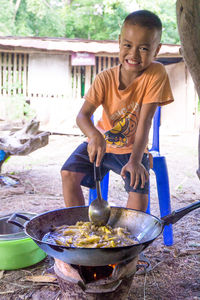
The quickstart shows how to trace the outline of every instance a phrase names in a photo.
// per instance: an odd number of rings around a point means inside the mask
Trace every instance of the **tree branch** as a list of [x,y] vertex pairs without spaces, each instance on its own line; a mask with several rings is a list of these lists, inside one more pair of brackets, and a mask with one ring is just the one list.
[[19,8],[21,1],[22,0],[17,0],[15,4],[14,15],[14,20],[15,20],[17,12]]

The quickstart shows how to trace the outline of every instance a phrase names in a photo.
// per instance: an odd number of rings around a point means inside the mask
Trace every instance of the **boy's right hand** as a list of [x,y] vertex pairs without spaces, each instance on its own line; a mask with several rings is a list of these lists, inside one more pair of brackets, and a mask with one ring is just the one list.
[[89,138],[88,145],[87,149],[90,161],[92,164],[95,160],[96,157],[96,165],[97,167],[100,166],[101,161],[106,150],[106,142],[103,136],[100,132],[98,132],[93,136]]

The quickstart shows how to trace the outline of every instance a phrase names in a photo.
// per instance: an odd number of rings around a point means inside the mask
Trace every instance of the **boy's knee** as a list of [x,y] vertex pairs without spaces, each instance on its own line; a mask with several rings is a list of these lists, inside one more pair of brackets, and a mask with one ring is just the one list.
[[148,194],[139,193],[133,192],[129,192],[129,196],[127,204],[127,208],[136,209],[145,212],[147,208],[148,204]]
[[80,183],[82,179],[84,176],[84,174],[76,172],[74,172],[67,170],[61,170],[61,177],[63,182],[68,183],[72,183],[70,184],[76,183]]
[[70,178],[71,177],[70,174],[73,173],[67,170],[61,170],[61,176],[62,180],[66,180]]

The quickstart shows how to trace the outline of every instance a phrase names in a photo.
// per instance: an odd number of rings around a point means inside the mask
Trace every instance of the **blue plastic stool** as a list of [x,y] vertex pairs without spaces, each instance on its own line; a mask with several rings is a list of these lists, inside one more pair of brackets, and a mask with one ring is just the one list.
[[[159,201],[160,213],[161,218],[166,215],[171,213],[170,195],[169,182],[167,165],[166,160],[164,156],[160,156],[159,145],[159,135],[160,119],[161,109],[162,108],[158,107],[155,113],[153,123],[153,140],[152,147],[150,151],[153,157],[153,170],[156,176],[157,188],[158,197]],[[169,246],[173,245],[173,233],[172,224],[165,226],[163,233],[163,238],[165,246]],[[108,199],[109,174],[109,172],[103,179],[101,183],[102,192],[102,196],[104,200]],[[96,189],[89,189],[89,205],[97,196]],[[148,204],[147,213],[150,213],[150,191],[149,193],[149,199]]]
[[[160,210],[160,214],[161,218],[171,213],[170,195],[169,182],[167,166],[166,160],[164,156],[155,156],[157,157],[153,157],[153,170],[156,176],[157,189],[159,204]],[[164,227],[163,233],[164,245],[169,246],[173,245],[173,233],[172,224],[171,224]],[[149,212],[150,210],[150,195],[149,197]]]
[[[161,107],[159,106],[156,111],[154,116],[153,123],[153,137],[152,148],[148,151],[152,154],[153,158],[153,166],[152,170],[153,170],[156,176],[157,190],[159,203],[160,213],[161,218],[168,214],[172,213],[171,212],[170,194],[169,181],[167,165],[165,157],[160,155],[159,131],[160,123],[161,111]],[[171,224],[164,227],[163,235],[164,245],[169,246],[173,245],[173,231],[172,224]],[[149,201],[148,205],[147,212],[150,213],[150,193],[149,195]]]
[[6,155],[7,154],[3,151],[5,150],[0,150],[0,161],[4,160],[4,159]]

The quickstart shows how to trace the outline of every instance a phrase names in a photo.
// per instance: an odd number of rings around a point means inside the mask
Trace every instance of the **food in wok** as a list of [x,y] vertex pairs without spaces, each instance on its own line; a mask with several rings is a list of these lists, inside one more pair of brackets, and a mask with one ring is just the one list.
[[139,243],[134,237],[132,237],[130,232],[125,228],[120,227],[114,228],[108,225],[104,226],[97,226],[93,224],[95,223],[89,222],[85,222],[79,221],[74,225],[64,225],[57,227],[53,227],[51,231],[44,236],[43,241],[54,244],[68,247],[85,248],[111,248],[118,247],[127,246]]

